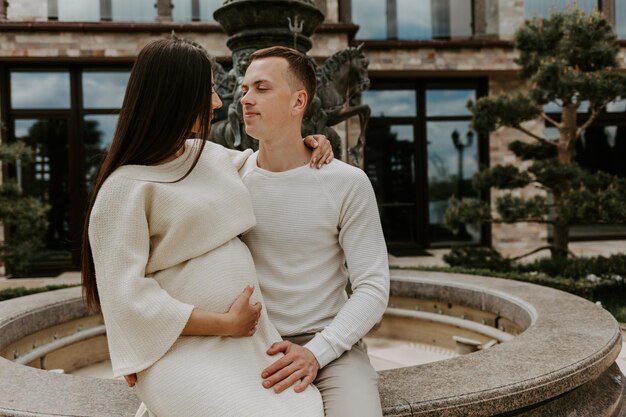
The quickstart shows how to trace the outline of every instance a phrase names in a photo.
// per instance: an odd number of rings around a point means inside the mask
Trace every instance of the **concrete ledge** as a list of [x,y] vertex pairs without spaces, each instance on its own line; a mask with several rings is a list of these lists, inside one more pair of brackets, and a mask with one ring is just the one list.
[[[463,305],[494,314],[496,320],[515,324],[522,331],[514,339],[486,350],[435,363],[381,372],[380,389],[385,416],[505,416],[536,417],[540,416],[621,417],[626,415],[624,399],[626,380],[614,363],[621,348],[621,335],[619,325],[608,312],[590,302],[563,292],[530,284],[492,278],[417,271],[392,271],[392,297],[427,300]],[[0,416],[133,416],[139,401],[122,380],[103,380],[56,374],[16,364],[8,359],[0,358]],[[80,299],[80,287],[33,295],[0,303],[0,351],[30,334],[86,315]]]

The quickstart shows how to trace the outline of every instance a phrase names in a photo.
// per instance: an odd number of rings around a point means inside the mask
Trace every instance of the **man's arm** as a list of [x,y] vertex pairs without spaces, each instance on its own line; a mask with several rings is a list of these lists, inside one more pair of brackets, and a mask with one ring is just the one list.
[[344,251],[353,293],[330,324],[303,347],[287,342],[281,342],[273,345],[267,354],[274,354],[281,351],[286,355],[263,371],[264,384],[266,388],[274,386],[275,392],[281,392],[302,378],[302,382],[294,388],[299,392],[315,379],[317,371],[348,350],[372,328],[384,313],[388,301],[389,287],[388,257],[374,193],[368,178],[361,170],[348,185],[349,189],[341,206],[339,242]]

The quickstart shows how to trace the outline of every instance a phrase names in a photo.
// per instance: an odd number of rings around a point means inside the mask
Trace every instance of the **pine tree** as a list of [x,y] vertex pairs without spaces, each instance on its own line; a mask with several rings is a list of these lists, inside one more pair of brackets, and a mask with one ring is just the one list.
[[[30,258],[42,245],[43,236],[48,227],[47,213],[49,209],[48,205],[35,198],[24,195],[23,191],[17,181],[4,179],[0,186],[0,221],[4,227],[5,235],[9,239],[0,243],[0,262],[4,262],[13,275],[20,275],[25,272]],[[14,163],[18,160],[25,164],[34,162],[34,151],[22,142],[17,142],[12,144],[0,143],[0,162],[5,163]]]
[[[574,160],[577,142],[583,133],[606,108],[607,104],[621,97],[626,99],[626,76],[618,71],[616,37],[609,22],[599,13],[587,14],[578,9],[568,13],[554,13],[548,19],[537,18],[527,21],[515,34],[514,47],[520,53],[516,62],[520,67],[519,77],[527,82],[528,91],[483,98],[467,104],[473,115],[472,126],[479,132],[487,134],[501,127],[513,128],[531,138],[531,142],[518,140],[510,144],[509,149],[520,159],[531,163],[527,170],[511,165],[500,165],[481,170],[474,178],[474,188],[483,189],[512,190],[529,186],[544,190],[546,194],[524,199],[509,192],[496,197],[494,214],[486,202],[468,200],[458,201],[453,199],[445,218],[447,226],[457,231],[464,223],[481,222],[499,222],[503,223],[534,222],[553,224],[553,240],[548,247],[553,258],[565,258],[568,254],[570,225],[595,223],[600,224],[626,223],[626,180],[600,172],[593,173],[583,170]],[[548,138],[530,131],[522,124],[537,119],[545,120],[546,125],[558,128],[559,138]],[[552,118],[544,111],[544,105],[554,103],[561,107],[560,120]],[[589,103],[588,113],[579,119],[578,109],[585,102]]]

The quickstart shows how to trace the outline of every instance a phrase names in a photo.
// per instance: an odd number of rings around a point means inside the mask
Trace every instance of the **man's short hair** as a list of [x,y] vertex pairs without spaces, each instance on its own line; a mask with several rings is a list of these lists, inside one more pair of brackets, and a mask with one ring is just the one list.
[[287,81],[292,89],[300,89],[300,86],[294,85],[294,81],[303,86],[307,94],[307,100],[305,112],[308,109],[316,91],[316,76],[313,64],[306,55],[294,49],[282,46],[274,46],[258,50],[251,54],[249,59],[250,63],[258,59],[273,57],[284,58],[288,63],[289,77]]

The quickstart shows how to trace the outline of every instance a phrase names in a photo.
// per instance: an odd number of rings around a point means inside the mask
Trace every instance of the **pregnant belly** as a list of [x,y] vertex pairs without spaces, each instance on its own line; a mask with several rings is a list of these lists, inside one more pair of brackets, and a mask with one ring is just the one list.
[[157,272],[154,277],[165,291],[178,300],[214,312],[227,312],[234,300],[241,294],[246,285],[255,284],[255,291],[252,298],[252,302],[261,301],[256,274],[252,258],[246,245],[236,237],[223,245],[209,252],[168,269]]

